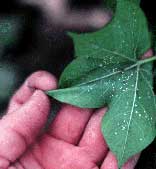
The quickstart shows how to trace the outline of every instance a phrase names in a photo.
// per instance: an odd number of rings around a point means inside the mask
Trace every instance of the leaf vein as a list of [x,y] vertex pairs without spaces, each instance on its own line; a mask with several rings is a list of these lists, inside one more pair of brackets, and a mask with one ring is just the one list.
[[132,107],[129,120],[128,125],[128,127],[125,140],[122,153],[121,158],[123,159],[125,151],[128,138],[130,127],[133,115],[135,103],[136,102],[137,90],[138,85],[139,73],[139,67],[140,69],[139,65],[137,68],[137,72],[135,85],[134,96]]

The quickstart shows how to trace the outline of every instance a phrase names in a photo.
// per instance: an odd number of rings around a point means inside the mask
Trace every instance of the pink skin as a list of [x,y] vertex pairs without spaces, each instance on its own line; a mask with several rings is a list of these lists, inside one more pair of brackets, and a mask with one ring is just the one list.
[[[106,108],[100,109],[94,111],[90,109],[82,109],[68,105],[62,105],[62,107],[58,114],[50,126],[48,130],[43,132],[44,125],[45,125],[50,108],[50,103],[49,98],[45,95],[43,91],[55,89],[57,88],[57,83],[55,77],[47,72],[43,71],[39,71],[31,75],[22,86],[15,94],[11,100],[6,114],[0,121],[0,169],[117,169],[117,161],[114,155],[110,152],[104,139],[103,138],[100,128],[101,119],[106,111]],[[139,157],[139,155],[134,156],[124,165],[123,169],[133,169]],[[152,54],[150,51],[148,56]]]

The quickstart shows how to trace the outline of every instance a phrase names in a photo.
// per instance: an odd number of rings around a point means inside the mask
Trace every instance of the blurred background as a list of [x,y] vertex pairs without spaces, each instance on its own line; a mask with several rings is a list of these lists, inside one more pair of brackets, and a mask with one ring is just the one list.
[[[54,74],[59,78],[60,74],[68,63],[73,59],[74,49],[72,40],[67,36],[66,32],[70,30],[71,31],[81,32],[88,31],[94,31],[100,28],[111,20],[113,13],[102,0],[11,0],[6,0],[0,3],[0,115],[4,112],[7,106],[9,100],[12,95],[25,79],[29,75],[35,71],[40,70],[46,70]],[[156,143],[152,143],[143,153],[135,169],[156,169]],[[154,6],[154,1],[141,0],[141,8],[144,10],[149,22],[149,26],[150,30],[156,30],[156,17],[154,14],[154,9],[151,7]]]

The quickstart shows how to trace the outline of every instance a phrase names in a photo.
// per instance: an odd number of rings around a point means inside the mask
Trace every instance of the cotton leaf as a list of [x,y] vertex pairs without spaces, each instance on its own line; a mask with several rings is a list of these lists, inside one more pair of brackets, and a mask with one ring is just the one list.
[[107,143],[112,151],[117,157],[119,167],[121,167],[130,157],[139,152],[149,145],[153,140],[156,133],[155,128],[156,118],[155,114],[156,110],[155,97],[153,91],[152,63],[149,63],[156,59],[155,57],[140,61],[139,60],[142,55],[151,47],[151,39],[147,27],[147,23],[144,15],[138,4],[134,3],[129,0],[117,0],[116,13],[111,23],[101,30],[94,33],[80,34],[69,34],[73,37],[75,45],[75,52],[77,57],[65,70],[60,79],[60,88],[62,89],[47,92],[49,95],[62,102],[85,108],[98,108],[107,105],[109,109],[104,118],[102,124],[102,131]]
[[78,57],[90,56],[97,57],[95,56],[101,57],[99,56],[104,57],[103,55],[103,51],[108,51],[109,53],[107,54],[116,53],[120,55],[123,55],[132,59],[136,59],[136,56],[139,57],[147,51],[147,49],[151,47],[149,33],[147,29],[147,22],[145,17],[141,9],[136,5],[132,3],[127,0],[123,2],[121,1],[123,0],[118,0],[118,4],[112,22],[99,31],[92,33],[78,34],[72,33],[68,34],[73,38],[75,46],[75,52]]

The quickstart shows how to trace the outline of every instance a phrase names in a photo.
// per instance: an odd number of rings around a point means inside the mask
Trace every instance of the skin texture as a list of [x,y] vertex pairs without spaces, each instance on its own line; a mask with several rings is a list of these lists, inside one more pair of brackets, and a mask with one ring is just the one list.
[[[113,153],[109,150],[101,132],[100,125],[103,116],[106,112],[106,108],[98,109],[100,110],[84,109],[79,108],[69,105],[63,105],[55,118],[46,131],[44,129],[51,106],[49,98],[45,95],[43,91],[57,89],[57,82],[55,77],[49,73],[44,71],[38,71],[30,76],[12,98],[8,107],[7,113],[0,121],[0,169],[117,169],[117,161]],[[134,169],[135,166],[139,157],[139,154],[130,159],[123,167],[123,169]],[[144,56],[144,58],[152,55],[152,51],[150,49]]]

